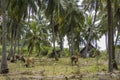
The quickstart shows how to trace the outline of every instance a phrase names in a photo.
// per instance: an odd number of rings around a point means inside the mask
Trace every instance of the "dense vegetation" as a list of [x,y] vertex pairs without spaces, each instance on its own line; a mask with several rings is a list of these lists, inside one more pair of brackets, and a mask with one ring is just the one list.
[[[119,70],[119,54],[119,50],[120,26],[120,1],[118,0],[62,0],[1,0],[0,14],[1,18],[0,23],[1,28],[0,29],[0,41],[1,61],[0,74],[14,73],[14,66],[16,66],[17,73],[18,69],[18,65],[21,65],[20,69],[25,70],[28,66],[30,67],[35,66],[34,70],[42,69],[46,73],[45,77],[49,75],[46,72],[47,69],[52,71],[54,75],[53,76],[60,74],[65,75],[67,80],[68,76],[74,73],[74,72],[78,72],[79,76],[79,80],[86,72],[86,71],[91,72],[92,69],[97,75],[97,72],[102,71],[107,72],[105,71],[112,72],[115,70]],[[102,52],[100,50],[97,42],[102,36],[106,36],[106,50]],[[61,67],[65,66],[67,68],[63,68],[63,74],[62,70],[57,72],[55,69]],[[64,48],[65,36],[68,43],[68,48]],[[73,66],[72,67],[70,59],[78,65]],[[85,68],[86,62],[90,65],[89,69]],[[99,64],[101,65],[96,67],[101,69],[96,69],[95,64]],[[40,68],[44,66],[45,70]],[[78,57],[72,57],[76,55]],[[104,56],[104,60],[102,60],[103,58]],[[116,61],[116,57],[117,59],[118,61]],[[99,77],[94,77],[97,78]]]

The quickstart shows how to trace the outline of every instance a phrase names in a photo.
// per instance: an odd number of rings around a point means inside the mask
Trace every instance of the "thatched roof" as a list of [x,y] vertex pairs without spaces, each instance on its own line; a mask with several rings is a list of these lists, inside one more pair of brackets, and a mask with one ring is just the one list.
[[[88,50],[89,52],[92,48],[96,48],[91,44],[89,42],[88,46]],[[80,53],[82,53],[86,50],[86,46],[84,47],[82,48],[84,49],[81,49]]]
[[[86,46],[81,49],[80,53],[81,57],[87,57],[87,54],[89,54],[89,57],[92,57],[94,52],[91,50],[96,49],[92,44],[89,44],[88,47],[88,50],[86,50],[87,48]],[[86,52],[87,51],[89,52]]]

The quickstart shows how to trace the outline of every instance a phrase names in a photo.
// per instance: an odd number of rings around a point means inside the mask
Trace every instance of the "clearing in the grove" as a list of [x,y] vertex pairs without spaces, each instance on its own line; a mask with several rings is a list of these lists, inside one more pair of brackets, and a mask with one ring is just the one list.
[[39,59],[40,58],[36,58],[35,61],[34,65],[29,67],[26,67],[24,63],[20,61],[15,62],[17,63],[12,63],[8,61],[8,63],[10,71],[8,74],[0,75],[0,80],[118,80],[120,79],[120,75],[119,71],[114,71],[114,73],[108,73],[107,67],[108,65],[108,61],[105,56],[102,56],[98,58],[79,58],[79,60],[77,64],[72,66],[70,58],[60,58],[59,61],[55,61],[53,58],[49,58],[43,57]]

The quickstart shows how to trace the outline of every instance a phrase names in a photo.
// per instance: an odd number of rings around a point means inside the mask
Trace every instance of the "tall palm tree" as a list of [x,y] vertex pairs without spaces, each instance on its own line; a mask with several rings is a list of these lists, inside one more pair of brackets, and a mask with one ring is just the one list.
[[[113,10],[112,5],[112,1],[111,0],[107,0],[108,7],[107,5],[108,9],[108,47],[109,61],[109,72],[112,72],[114,68],[115,69],[118,69],[117,64],[115,58],[115,53],[114,40],[114,21],[113,23],[114,15],[113,17],[114,14],[112,10]],[[115,8],[116,8],[116,7],[115,6]]]
[[107,0],[108,8],[108,47],[109,61],[109,72],[112,72],[113,70],[113,63],[112,59],[113,49],[114,48],[113,45],[114,45],[113,42],[113,22],[112,18],[113,20],[112,13],[112,9],[111,5],[112,7],[111,2],[112,4],[111,0]]
[[[21,0],[19,1],[13,0],[8,4],[8,13],[9,17],[11,20],[11,29],[10,27],[11,31],[11,43],[10,41],[11,45],[11,51],[10,49],[11,54],[8,55],[8,59],[13,56],[16,50],[17,41],[19,41],[20,37],[17,37],[21,35],[20,32],[23,27],[21,29],[21,21],[26,20],[28,17],[28,21],[29,19],[30,11],[33,15],[34,14],[37,12],[37,7],[41,6],[40,5],[40,1],[38,0],[33,0],[35,1],[31,0],[25,0],[27,1]],[[19,49],[19,45],[18,43],[18,47]]]
[[[80,33],[79,29],[83,29],[82,28],[84,21],[84,17],[83,13],[79,8],[76,1],[68,1],[68,3],[66,3],[66,7],[67,5],[66,9],[67,8],[65,17],[64,18],[62,22],[61,21],[62,25],[61,27],[60,27],[62,31],[62,34],[67,35],[69,44],[69,47],[71,51],[70,50],[72,56],[74,53],[74,51],[75,47],[74,49],[75,43],[74,45],[75,41],[75,37],[76,37],[75,33],[79,33],[78,34]],[[77,30],[79,31],[76,31]]]
[[1,65],[0,72],[3,74],[5,74],[9,72],[8,65],[7,64],[6,51],[6,32],[7,34],[6,28],[7,24],[6,26],[6,12],[5,14],[6,10],[6,1],[5,0],[1,0],[1,4],[2,14],[3,23],[2,21],[2,56]]
[[47,32],[47,27],[44,23],[40,22],[43,21],[39,18],[38,18],[38,15],[37,17],[38,19],[34,20],[30,22],[29,28],[30,29],[26,30],[26,38],[25,42],[28,46],[28,51],[30,56],[30,52],[31,54],[34,49],[37,51],[35,52],[39,54],[36,55],[39,55],[40,51],[40,47],[43,45],[49,45],[48,38],[48,32],[47,34],[48,30]]
[[[45,13],[47,18],[51,19],[50,20],[50,23],[52,31],[52,33],[53,37],[52,35],[53,41],[52,39],[53,43],[53,50],[55,54],[55,60],[59,61],[57,60],[59,60],[58,57],[57,52],[56,54],[55,41],[55,33],[54,24],[55,26],[54,19],[55,14],[54,16],[55,13],[59,15],[58,16],[57,18],[62,15],[62,14],[64,11],[63,5],[64,1],[65,0],[46,0],[47,5]],[[63,11],[60,11],[61,10]]]
[[[114,47],[116,44],[118,38],[118,34],[115,42],[114,41],[115,37],[113,35],[115,35],[116,35],[116,30],[119,34],[119,26],[118,28],[119,24],[118,26],[119,22],[119,17],[120,16],[116,15],[120,13],[117,11],[119,7],[118,7],[119,2],[120,1],[116,0],[111,2],[114,3],[110,5],[113,6],[111,11],[112,12],[108,14],[107,8],[108,10],[108,5],[106,4],[109,4],[104,1],[102,2],[101,3],[102,7],[101,5],[102,8],[100,10],[100,14],[98,16],[102,18],[100,22],[100,26],[98,26],[102,29],[100,29],[101,33],[106,35],[106,48],[108,51],[109,52],[108,48],[109,49],[108,47],[110,47],[110,45],[108,41],[110,40],[108,40],[109,38],[107,37],[110,37],[110,33],[109,29],[110,31],[109,27],[110,29],[110,25],[115,28],[112,28],[112,30],[113,30],[111,34],[112,34],[111,36],[113,36],[111,39],[113,39],[113,44],[112,42],[113,48],[113,52],[111,53],[112,55],[112,61],[113,67],[114,69],[118,69],[117,64],[115,58],[115,47]],[[107,16],[110,15],[111,15],[111,17],[112,21],[111,19],[112,23],[110,24],[108,23],[108,19]],[[109,63],[109,65],[111,61],[110,59]],[[109,35],[108,36],[108,31],[109,31]],[[118,4],[116,4],[117,2]],[[108,24],[108,28],[107,26]]]
[[[91,39],[93,35],[93,31],[95,27],[95,24],[97,16],[98,9],[99,5],[98,4],[98,0],[88,0],[90,1],[84,0],[83,3],[85,7],[85,11],[86,9],[85,13],[87,11],[90,15],[91,13],[93,17],[90,21],[88,31],[89,36],[88,37],[86,47],[86,56],[88,53],[88,46],[91,42]],[[94,14],[93,16],[93,12],[94,10]],[[87,6],[87,4],[88,4],[88,5]]]
[[[113,4],[109,5],[110,6],[108,7],[113,6],[111,12],[108,13],[110,14],[108,14],[107,9],[108,9],[107,6],[107,1],[103,0],[89,0],[89,1],[86,0],[82,1],[88,4],[87,6],[86,4],[86,9],[92,10],[90,9],[93,9],[91,8],[95,6],[93,5],[97,3],[94,3],[97,1],[98,3],[98,10],[99,14],[96,15],[101,19],[100,21],[99,28],[100,26],[99,30],[102,36],[103,35],[108,33],[108,30],[109,32],[109,34],[109,35],[106,35],[110,37],[110,34],[111,34],[112,37],[111,38],[112,39],[113,39],[111,42],[113,42],[112,44],[113,48],[114,49],[110,51],[112,51],[111,56],[112,54],[113,68],[117,69],[117,65],[115,60],[115,56],[114,52],[115,54],[114,48],[115,50],[114,45],[114,38],[113,35],[115,34],[114,30],[115,31],[114,29],[116,28],[112,28],[113,32],[111,31],[113,33],[110,33],[110,32],[109,29],[110,31],[110,24],[112,27],[116,27],[114,23],[115,22],[118,23],[115,21],[113,22],[113,17],[115,13],[113,12],[115,12],[117,8],[114,8],[118,5],[114,3],[119,3],[119,1],[118,0],[110,1],[111,2],[114,4],[112,5]],[[112,22],[111,24],[107,23],[108,17],[107,19],[107,15],[110,15],[111,15],[111,20],[112,18],[111,22]],[[109,45],[111,44],[109,43],[110,41],[109,40],[107,41],[107,36],[106,38],[106,48],[107,50],[109,46],[110,47]],[[109,27],[107,27],[107,24],[109,24]],[[109,48],[108,52],[110,50]],[[112,60],[108,61],[111,62],[111,61]],[[90,7],[88,6],[91,5]],[[116,20],[115,18],[114,20]],[[109,39],[110,39],[109,37],[108,40]],[[113,10],[115,11],[112,11]]]

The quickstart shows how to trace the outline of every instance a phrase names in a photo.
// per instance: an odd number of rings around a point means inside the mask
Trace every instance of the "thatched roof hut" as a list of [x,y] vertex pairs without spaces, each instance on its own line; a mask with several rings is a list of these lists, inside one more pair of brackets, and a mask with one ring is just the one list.
[[88,51],[86,46],[82,48],[80,52],[80,56],[84,58],[90,57],[94,57],[100,53],[100,51],[91,44],[88,45]]

